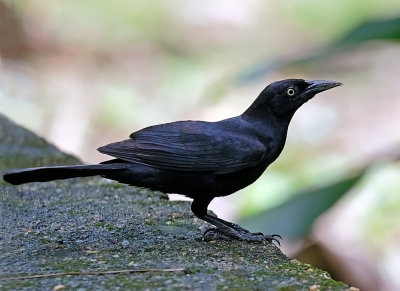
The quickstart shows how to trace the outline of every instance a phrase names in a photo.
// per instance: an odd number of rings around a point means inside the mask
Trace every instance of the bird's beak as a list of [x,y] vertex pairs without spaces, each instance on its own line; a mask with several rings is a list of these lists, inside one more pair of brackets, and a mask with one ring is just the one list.
[[340,86],[343,84],[340,82],[324,80],[315,80],[313,81],[307,81],[307,85],[308,83],[309,85],[306,90],[307,94],[312,93],[312,94],[316,94],[335,87]]

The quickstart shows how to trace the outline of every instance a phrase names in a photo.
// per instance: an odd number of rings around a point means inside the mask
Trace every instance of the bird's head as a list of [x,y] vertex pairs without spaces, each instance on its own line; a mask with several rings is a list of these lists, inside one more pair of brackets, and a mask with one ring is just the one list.
[[255,112],[261,110],[265,111],[265,107],[268,107],[273,114],[280,117],[291,117],[300,106],[312,98],[317,94],[326,90],[342,85],[340,82],[321,80],[308,81],[300,79],[287,79],[272,83],[265,88],[260,94],[259,96],[249,109],[249,111]]

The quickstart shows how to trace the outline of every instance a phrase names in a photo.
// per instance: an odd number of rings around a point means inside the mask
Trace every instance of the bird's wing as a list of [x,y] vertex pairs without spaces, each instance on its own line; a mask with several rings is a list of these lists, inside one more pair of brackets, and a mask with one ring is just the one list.
[[155,168],[179,171],[211,172],[217,174],[231,173],[237,171],[256,165],[263,157],[266,151],[265,146],[257,139],[248,135],[238,134],[231,130],[222,128],[216,123],[212,123],[196,121],[187,121],[170,123],[148,127],[131,134],[130,139],[110,144],[97,149],[101,152],[126,161],[144,164]]

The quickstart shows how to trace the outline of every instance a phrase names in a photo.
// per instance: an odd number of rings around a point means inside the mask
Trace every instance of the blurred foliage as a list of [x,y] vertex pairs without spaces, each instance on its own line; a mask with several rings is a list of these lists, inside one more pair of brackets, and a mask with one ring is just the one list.
[[[38,136],[24,128],[17,125],[4,116],[0,112],[0,137],[1,141],[0,152],[0,176],[4,172],[14,168],[33,167],[56,165],[78,164],[82,163],[76,157],[60,152],[57,148],[52,145],[48,144],[46,140]],[[0,183],[5,183],[1,178]]]
[[[365,235],[365,239],[371,242],[371,244],[374,248],[379,250],[381,247],[382,241],[390,241],[392,236],[398,237],[396,236],[398,235],[387,230],[393,228],[395,232],[400,223],[399,207],[400,203],[400,162],[400,155],[395,159],[398,162],[375,163],[371,170],[366,173],[365,180],[362,184],[364,190],[370,196],[373,201],[363,217],[366,229]],[[384,195],[375,195],[375,193],[384,193]],[[369,196],[365,195],[367,200]]]
[[346,49],[350,49],[354,46],[360,45],[371,40],[394,41],[400,41],[400,17],[396,17],[391,19],[369,20],[359,25],[334,42],[327,46],[318,50],[312,54],[288,60],[276,60],[264,62],[260,65],[255,66],[244,73],[240,74],[239,73],[238,82],[246,82],[263,76],[270,72],[279,68],[302,65],[309,64],[313,62],[320,61],[324,58],[331,56]]
[[355,45],[360,44],[367,41],[374,40],[391,40],[400,41],[400,17],[395,17],[395,18],[379,20],[371,20],[364,23],[360,25],[353,30],[346,34],[342,39],[337,42],[336,46],[349,45]]
[[293,197],[276,207],[241,220],[241,224],[245,226],[251,227],[265,233],[276,233],[281,235],[286,239],[299,239],[303,238],[309,234],[312,225],[318,217],[332,206],[344,195],[353,188],[364,175],[366,169],[355,175],[352,175],[332,184],[325,186],[307,189],[294,193]]
[[[290,239],[301,239],[307,237],[314,222],[317,218],[331,207],[343,196],[353,188],[364,175],[367,169],[366,167],[356,175],[352,174],[335,183],[321,187],[312,187],[289,194],[290,198],[275,207],[250,215],[242,219],[242,224],[266,233],[278,233]],[[319,52],[306,57],[301,57],[288,61],[273,61],[268,64],[264,64],[251,70],[238,79],[242,82],[246,82],[265,75],[278,67],[286,67],[302,65],[311,63],[321,61],[323,57],[328,57],[344,49],[349,49],[356,45],[360,45],[372,40],[395,41],[400,40],[400,17],[390,19],[366,21],[349,32],[339,40],[326,47],[319,50]]]
[[120,1],[104,0],[100,2],[91,0],[47,1],[43,1],[40,3],[29,3],[17,0],[13,2],[14,7],[21,11],[38,10],[45,6],[42,11],[37,11],[36,15],[44,15],[47,29],[46,33],[49,33],[55,41],[62,43],[72,42],[77,41],[92,42],[92,48],[106,46],[114,43],[120,46],[135,41],[146,39],[151,39],[155,40],[163,37],[162,31],[167,22],[163,1],[135,1],[134,5],[126,1]]
[[400,187],[400,181],[398,180],[400,169],[394,165],[400,160],[400,148],[396,147],[387,154],[369,163],[355,174],[350,173],[333,183],[320,186],[308,187],[302,190],[290,194],[291,196],[277,206],[261,211],[243,217],[240,223],[246,227],[253,228],[265,233],[277,233],[290,240],[299,240],[304,239],[309,236],[312,227],[317,218],[332,207],[339,200],[354,188],[360,186],[360,181],[362,181],[361,186],[368,189],[368,192],[375,193],[383,191],[386,193],[384,197],[375,196],[376,203],[373,204],[373,208],[368,213],[365,218],[366,224],[370,230],[367,233],[371,235],[370,240],[379,243],[384,236],[388,235],[387,228],[395,221],[399,223],[400,217],[398,211],[398,205],[400,205],[400,197],[398,194]]

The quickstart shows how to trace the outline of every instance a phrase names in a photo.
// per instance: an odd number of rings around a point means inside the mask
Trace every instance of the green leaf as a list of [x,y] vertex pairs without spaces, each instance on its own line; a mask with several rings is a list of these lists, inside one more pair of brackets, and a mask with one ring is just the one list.
[[239,223],[245,227],[255,229],[266,234],[278,234],[285,238],[301,238],[307,234],[316,218],[332,206],[360,180],[364,176],[365,170],[355,175],[339,181],[330,185],[314,189],[310,189],[302,191],[286,202],[276,207],[266,211],[244,219]]
[[382,40],[400,40],[400,17],[390,19],[369,21],[362,24],[351,31],[335,44],[335,46],[342,45],[353,45],[362,43],[367,41],[379,39]]
[[274,70],[280,69],[286,67],[291,67],[305,65],[322,60],[329,56],[345,50],[372,40],[377,40],[400,41],[400,17],[390,19],[368,21],[361,24],[349,32],[337,41],[326,47],[307,55],[297,58],[289,60],[283,59],[265,61],[260,64],[256,65],[242,73],[241,72],[237,78],[237,83],[243,83],[248,82],[263,76]]

